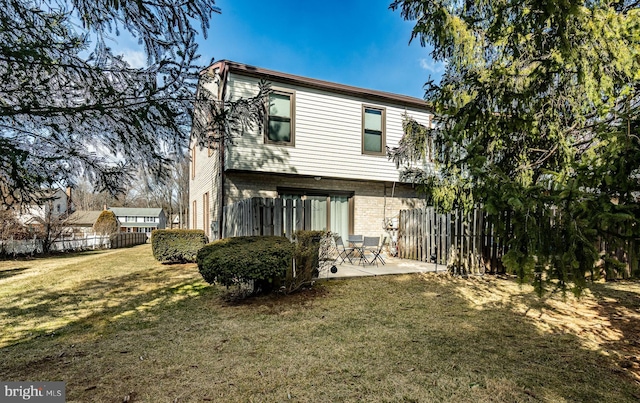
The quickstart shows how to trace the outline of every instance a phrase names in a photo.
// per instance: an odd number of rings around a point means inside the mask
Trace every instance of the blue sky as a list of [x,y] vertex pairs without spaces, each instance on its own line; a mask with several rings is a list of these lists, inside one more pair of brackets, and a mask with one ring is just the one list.
[[[213,57],[217,60],[225,59],[288,73],[361,87],[408,95],[423,98],[423,86],[430,76],[438,82],[443,70],[442,64],[434,63],[429,54],[429,49],[421,47],[418,40],[408,44],[413,23],[402,20],[399,11],[393,12],[388,7],[391,0],[350,0],[317,2],[274,0],[268,1],[233,0],[217,0],[216,5],[222,9],[222,14],[213,14],[208,38],[199,40],[201,64],[207,64]],[[126,50],[127,57],[132,63],[137,55],[134,51]]]

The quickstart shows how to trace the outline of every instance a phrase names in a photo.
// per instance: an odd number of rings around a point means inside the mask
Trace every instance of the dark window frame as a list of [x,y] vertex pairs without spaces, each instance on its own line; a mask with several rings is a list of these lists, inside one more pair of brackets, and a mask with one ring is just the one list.
[[[265,118],[263,134],[265,144],[295,147],[295,94],[296,96],[295,90],[275,87],[272,87],[271,94],[276,94],[289,96],[290,104],[290,116],[289,120],[290,124],[290,141],[276,141],[269,139],[269,123],[271,116],[269,113],[270,105],[270,99],[268,98],[266,107],[267,111]],[[281,119],[285,119],[287,118],[278,117],[274,115],[274,117]]]

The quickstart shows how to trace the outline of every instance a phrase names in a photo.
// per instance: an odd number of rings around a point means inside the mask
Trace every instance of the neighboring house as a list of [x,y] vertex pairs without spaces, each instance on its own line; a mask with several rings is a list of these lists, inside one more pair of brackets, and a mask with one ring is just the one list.
[[88,235],[94,233],[94,225],[98,218],[102,212],[102,210],[96,210],[94,211],[76,211],[70,216],[68,221],[66,225],[71,228],[74,234]]
[[142,232],[150,234],[152,230],[159,229],[165,229],[167,221],[165,213],[162,208],[140,208],[118,207],[110,207],[107,209],[113,211],[116,215],[121,227],[120,228],[121,232]]
[[43,200],[39,203],[27,206],[19,217],[20,221],[27,226],[38,226],[43,221],[50,219],[56,219],[72,212],[73,208],[71,197],[71,188],[65,190],[59,189],[55,189],[44,191],[42,195]]
[[[421,205],[422,201],[411,184],[399,182],[399,171],[386,154],[386,147],[396,147],[403,134],[403,117],[407,115],[423,125],[431,125],[432,114],[422,99],[353,87],[264,69],[228,61],[220,61],[203,70],[200,85],[217,95],[218,100],[232,100],[257,95],[260,80],[267,80],[271,85],[267,119],[262,130],[254,130],[234,139],[232,144],[223,144],[212,149],[202,149],[191,141],[190,203],[189,228],[203,229],[212,238],[220,237],[223,206],[254,196],[310,199],[312,204],[312,224],[315,229],[332,231],[342,235],[357,234],[377,236],[383,233],[385,222],[398,215],[400,209]],[[195,110],[201,119],[207,111]]]
[[181,225],[180,215],[179,214],[175,214],[171,222],[171,228],[179,228],[183,227]]

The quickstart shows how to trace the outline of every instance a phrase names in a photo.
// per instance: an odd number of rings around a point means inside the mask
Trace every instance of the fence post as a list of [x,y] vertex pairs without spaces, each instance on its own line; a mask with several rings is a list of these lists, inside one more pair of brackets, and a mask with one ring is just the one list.
[[250,235],[255,236],[263,235],[261,232],[262,227],[261,223],[262,213],[261,215],[262,202],[262,198],[258,197],[251,198],[251,216],[252,226]]
[[422,248],[423,240],[423,224],[422,226],[423,218],[423,213],[422,209],[416,209],[416,251],[417,255],[416,256],[416,260],[423,261],[423,246]]
[[286,220],[285,225],[285,235],[289,240],[293,240],[294,216],[294,199],[286,199],[286,205],[285,216]]
[[274,225],[273,228],[274,232],[273,235],[278,236],[283,236],[283,199],[279,198],[274,199],[273,208],[274,209],[273,214]]
[[274,199],[269,198],[265,198],[264,201],[262,220],[262,234],[270,236],[274,235],[273,211],[273,205]]

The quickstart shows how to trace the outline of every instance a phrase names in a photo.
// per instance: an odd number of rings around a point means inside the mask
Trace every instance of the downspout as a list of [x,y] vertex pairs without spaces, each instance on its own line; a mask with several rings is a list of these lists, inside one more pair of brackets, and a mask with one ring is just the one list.
[[[387,186],[386,188],[387,181],[383,182],[383,217],[382,230],[388,233],[389,229],[389,227],[388,222],[386,217],[387,205]],[[384,244],[381,246],[384,247]],[[383,239],[384,243],[385,239]]]
[[[218,239],[222,239],[224,224],[224,216],[223,212],[225,205],[225,159],[226,127],[223,127],[223,131],[219,147],[220,184],[220,196],[218,214]],[[219,86],[218,95],[220,102],[221,111],[224,111],[228,75],[229,69],[226,62],[222,62],[220,70],[221,80],[221,85]]]

